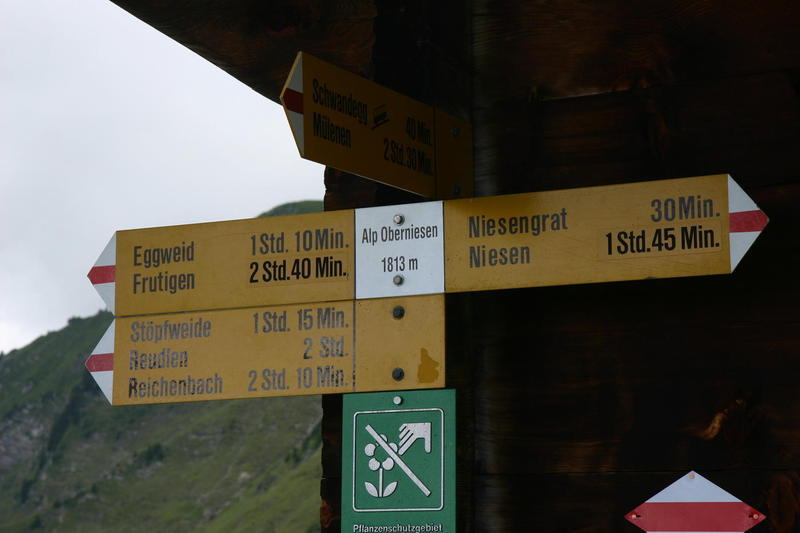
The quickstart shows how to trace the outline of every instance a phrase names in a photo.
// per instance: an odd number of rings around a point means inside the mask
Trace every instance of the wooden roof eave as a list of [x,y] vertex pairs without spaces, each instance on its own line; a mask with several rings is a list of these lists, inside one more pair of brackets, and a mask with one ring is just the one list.
[[167,2],[156,0],[111,0],[115,4],[227,72],[259,93],[276,102],[290,68],[298,51],[305,50],[343,67],[362,74],[368,73],[371,67],[372,47],[374,42],[373,23],[377,13],[373,0],[354,0],[346,3],[330,2],[323,0],[282,0],[262,1],[240,0],[174,0]]

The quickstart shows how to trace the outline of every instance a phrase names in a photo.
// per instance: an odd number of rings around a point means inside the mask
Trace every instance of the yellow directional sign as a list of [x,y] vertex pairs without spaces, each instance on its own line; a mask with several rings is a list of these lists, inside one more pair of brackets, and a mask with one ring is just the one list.
[[452,292],[543,286],[730,273],[767,222],[766,216],[728,175],[712,176],[448,201],[444,204],[445,231],[445,291]]
[[121,316],[384,297],[730,273],[767,223],[767,217],[728,175],[719,175],[628,184],[415,204],[117,232],[89,275],[111,310]]
[[300,51],[281,94],[281,99],[301,156],[308,159],[432,198],[466,197],[472,195],[472,133],[469,124],[442,113],[429,106]]
[[116,233],[90,273],[90,278],[110,308],[118,316],[212,309],[237,308],[275,303],[344,300],[353,298],[354,277],[353,214],[352,210],[122,231]]
[[85,364],[113,405],[127,405],[241,398],[444,387],[444,295],[431,295],[363,301],[326,302],[214,311],[117,318]]
[[100,385],[118,403],[144,403],[265,396],[444,387],[443,293],[731,273],[768,222],[767,217],[730,176],[720,175],[629,184],[331,212],[117,232],[89,275],[119,318],[86,364]]

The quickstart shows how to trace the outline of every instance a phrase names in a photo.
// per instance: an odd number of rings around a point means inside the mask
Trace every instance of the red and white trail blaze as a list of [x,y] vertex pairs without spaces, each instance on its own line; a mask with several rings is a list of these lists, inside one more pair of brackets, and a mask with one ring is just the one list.
[[89,272],[88,277],[103,300],[106,304],[109,311],[115,312],[116,270],[116,234],[113,235],[96,262]]
[[746,531],[766,518],[763,514],[695,472],[690,472],[625,515],[625,519],[647,532],[670,533],[738,533]]
[[113,370],[114,358],[115,322],[112,322],[99,342],[85,363],[86,368],[89,371],[110,404],[112,404],[113,393]]
[[767,224],[769,220],[766,215],[733,179],[729,176],[728,181],[730,258],[730,271],[733,272],[744,255],[760,234]]

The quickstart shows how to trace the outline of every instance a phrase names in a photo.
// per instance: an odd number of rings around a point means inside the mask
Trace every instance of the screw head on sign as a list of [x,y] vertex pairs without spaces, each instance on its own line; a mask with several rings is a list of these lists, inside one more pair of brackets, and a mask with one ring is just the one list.
[[403,284],[404,280],[404,277],[400,275],[395,275],[393,278],[393,283],[398,286]]
[[392,372],[392,378],[396,381],[401,381],[404,377],[404,370],[401,368],[395,368]]
[[398,396],[395,396],[393,399],[393,403],[396,405],[399,405],[403,402],[402,397]]
[[405,312],[404,307],[398,305],[393,308],[392,314],[395,319],[400,319],[404,317]]
[[758,520],[760,517],[761,516],[757,513],[752,513],[749,517],[755,520]]
[[402,225],[405,219],[403,214],[395,214],[393,218],[393,222],[397,225]]

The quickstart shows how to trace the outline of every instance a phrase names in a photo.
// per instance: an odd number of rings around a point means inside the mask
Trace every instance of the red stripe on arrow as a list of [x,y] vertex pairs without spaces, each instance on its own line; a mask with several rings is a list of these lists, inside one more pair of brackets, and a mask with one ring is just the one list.
[[629,521],[647,532],[743,532],[749,529],[764,519],[764,515],[742,502],[656,502],[645,503],[628,513],[626,517]]
[[93,284],[98,284],[115,282],[115,265],[109,265],[107,266],[97,266],[92,268],[88,273],[88,277]]
[[85,366],[89,372],[108,371],[113,370],[113,353],[107,353],[103,354],[92,354],[86,361]]
[[303,115],[303,94],[299,92],[293,90],[289,88],[285,88],[283,95],[283,100],[284,106],[289,110]]
[[738,212],[730,213],[729,217],[730,221],[729,228],[730,233],[738,232],[754,232],[763,230],[769,220],[765,213],[760,210]]

